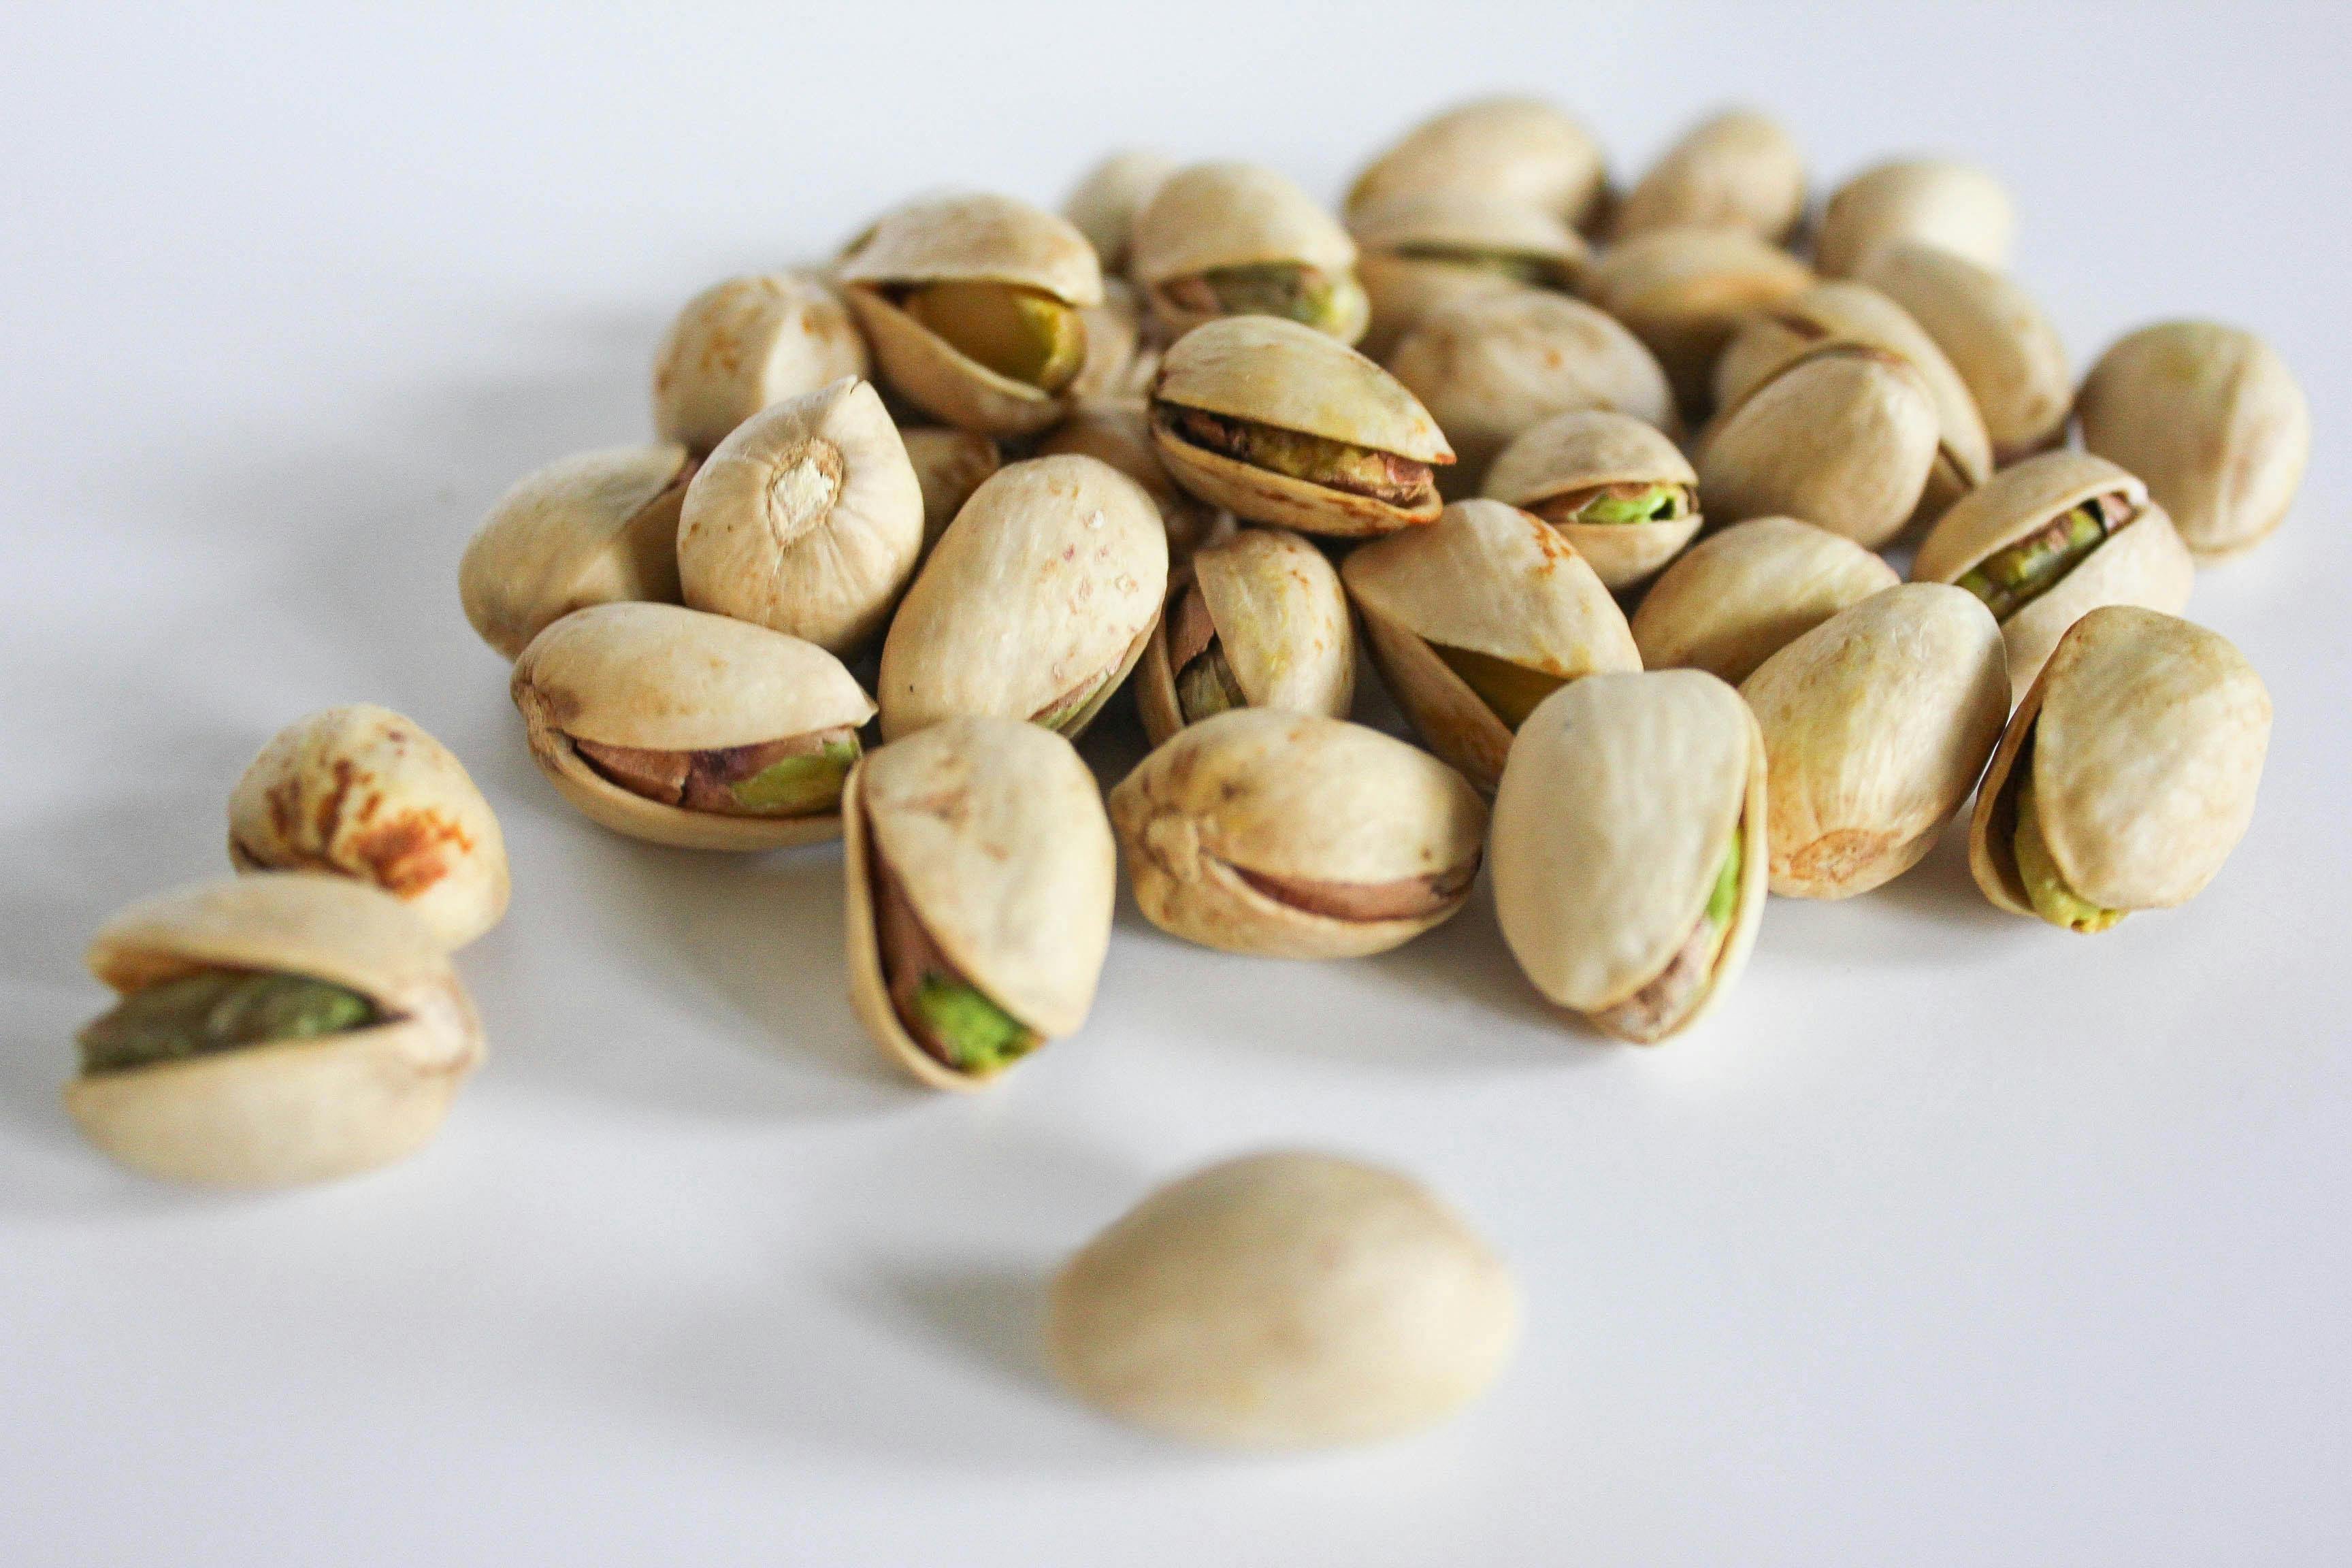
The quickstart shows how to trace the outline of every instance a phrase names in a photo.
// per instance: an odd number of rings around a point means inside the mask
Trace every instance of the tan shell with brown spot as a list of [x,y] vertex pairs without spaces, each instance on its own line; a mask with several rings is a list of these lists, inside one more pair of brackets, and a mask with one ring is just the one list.
[[1351,184],[1345,205],[1349,216],[1401,195],[1450,193],[1532,208],[1584,229],[1607,197],[1604,153],[1588,130],[1548,102],[1528,97],[1497,96],[1464,102],[1422,121],[1376,159]]
[[821,279],[808,273],[788,272],[730,278],[689,300],[667,331],[655,358],[653,390],[655,425],[662,438],[707,453],[745,420],[773,404],[815,391],[845,377],[863,377],[869,373],[866,346],[843,303]]
[[[1241,163],[1209,163],[1186,167],[1162,181],[1135,220],[1129,270],[1167,337],[1174,339],[1218,315],[1185,308],[1168,293],[1169,284],[1218,268],[1294,262],[1337,279],[1352,279],[1358,247],[1347,230],[1295,183],[1273,170]],[[1335,322],[1329,334],[1345,344],[1361,337],[1367,319],[1360,296],[1354,309]]]
[[1633,587],[1658,571],[1697,535],[1704,521],[1697,504],[1696,474],[1677,447],[1656,428],[1629,416],[1602,411],[1580,411],[1558,416],[1523,433],[1504,449],[1488,470],[1483,489],[1486,496],[1530,511],[1554,498],[1615,484],[1665,484],[1687,487],[1693,498],[1688,516],[1670,521],[1621,524],[1553,523],[1612,591]]
[[[1246,527],[1195,553],[1189,570],[1171,579],[1171,611],[1190,586],[1197,585],[1229,667],[1249,705],[1345,718],[1352,708],[1357,658],[1353,623],[1339,574],[1325,556],[1304,538],[1286,531]],[[1168,614],[1156,622],[1135,677],[1138,710],[1151,744],[1162,742],[1185,724],[1168,646]]]
[[1902,306],[1937,343],[1969,388],[1989,434],[1997,465],[2004,467],[2062,441],[2074,390],[2066,353],[2052,321],[2022,287],[1995,268],[1932,247],[1907,243],[1883,248],[1858,276]]
[[1830,196],[1815,244],[1816,266],[1828,278],[1861,274],[1877,250],[1906,241],[1932,246],[1992,268],[2006,268],[2015,225],[2013,209],[2006,190],[1991,174],[1969,163],[1930,158],[1883,163],[1851,178]]
[[1559,219],[1537,209],[1445,191],[1396,197],[1352,215],[1349,225],[1361,249],[1357,270],[1370,302],[1371,320],[1359,348],[1375,359],[1385,357],[1412,324],[1439,305],[1470,295],[1535,286],[1488,268],[1446,258],[1444,251],[1499,254],[1529,258],[1558,269],[1564,288],[1581,273],[1591,256],[1585,240]]
[[1873,548],[1892,541],[1916,510],[1939,449],[1938,417],[1932,394],[1916,367],[1898,355],[1856,344],[1837,343],[1815,350],[1793,361],[1718,416],[1700,445],[1696,465],[1708,509],[1719,523],[1772,515],[1796,516]]
[[1743,229],[1682,226],[1651,229],[1610,247],[1584,276],[1585,296],[1627,327],[1658,359],[1686,416],[1701,414],[1712,400],[1711,376],[1717,359],[1745,317],[1801,293],[1814,283],[1812,269],[1784,250]]
[[1793,518],[1754,519],[1715,533],[1675,560],[1648,589],[1630,622],[1643,669],[1696,668],[1738,685],[1779,649],[1838,613],[1902,581],[1883,558],[1839,535]]
[[1670,148],[1621,202],[1612,216],[1612,233],[1619,242],[1651,230],[1686,226],[1738,229],[1775,244],[1785,241],[1803,216],[1807,178],[1802,153],[1785,129],[1769,116],[1753,110],[1734,107],[1696,124]]

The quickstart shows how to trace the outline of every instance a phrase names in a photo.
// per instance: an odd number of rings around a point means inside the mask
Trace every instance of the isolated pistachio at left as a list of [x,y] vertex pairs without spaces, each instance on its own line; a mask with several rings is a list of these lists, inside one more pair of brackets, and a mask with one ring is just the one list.
[[703,454],[719,444],[738,425],[772,404],[817,390],[845,377],[862,377],[869,372],[866,347],[844,304],[820,279],[799,271],[730,278],[693,297],[672,322],[656,355],[653,385],[655,425],[661,437]]
[[590,451],[555,461],[520,479],[496,503],[466,548],[459,569],[459,593],[468,622],[484,640],[510,661],[547,625],[585,605],[623,601],[678,602],[680,594],[677,546],[678,514],[697,462],[681,444],[665,443]]

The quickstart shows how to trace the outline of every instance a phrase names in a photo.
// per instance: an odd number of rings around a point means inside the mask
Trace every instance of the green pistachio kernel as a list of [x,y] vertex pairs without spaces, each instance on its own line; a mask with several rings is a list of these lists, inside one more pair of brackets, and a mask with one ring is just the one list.
[[1229,710],[1249,706],[1248,700],[1233,672],[1221,646],[1213,642],[1182,668],[1176,680],[1180,710],[1188,723],[1196,722]]
[[1402,245],[1393,252],[1399,258],[1436,263],[1491,273],[1530,287],[1565,291],[1572,286],[1570,269],[1559,258],[1539,253],[1434,243]]
[[783,816],[808,815],[832,810],[838,806],[844,780],[860,754],[856,741],[852,739],[825,742],[821,751],[810,755],[785,758],[728,787],[734,800],[748,812]]
[[2016,864],[2034,910],[2048,922],[2083,933],[2094,933],[2110,929],[2123,919],[2126,911],[2105,909],[2080,897],[2067,883],[2047,845],[2038,819],[2038,803],[2030,778],[2020,785],[2016,798],[2017,826],[2013,841]]
[[1351,278],[1335,278],[1313,268],[1289,262],[1267,262],[1213,268],[1201,274],[1201,280],[1225,315],[1266,315],[1289,319],[1328,332],[1333,330],[1352,311],[1360,290]]
[[1986,604],[1998,620],[2004,621],[2053,586],[2108,536],[2108,523],[2095,500],[2075,508],[2023,540],[1990,555],[1958,578],[1957,584]]
[[1687,492],[1684,486],[1671,484],[1642,486],[1612,486],[1595,494],[1575,510],[1569,521],[1581,524],[1623,525],[1674,521],[1688,515]]
[[1717,927],[1728,927],[1738,905],[1743,861],[1743,845],[1741,837],[1736,828],[1729,849],[1720,868],[1706,906],[1705,919]]
[[986,1074],[1002,1069],[1034,1049],[1041,1038],[975,988],[942,974],[929,973],[919,981],[915,998],[916,1010],[931,1038],[945,1054],[949,1065],[967,1073]]
[[903,301],[905,312],[968,358],[1005,377],[1052,394],[1066,388],[1083,366],[1086,352],[1084,323],[1077,310],[1040,291],[998,282],[959,280],[933,284],[914,290]]
[[1090,721],[1110,694],[1111,682],[1118,671],[1118,666],[1115,664],[1071,690],[1031,716],[1032,722],[1067,735],[1073,734]]
[[212,970],[181,977],[130,993],[116,1007],[87,1026],[79,1034],[83,1070],[93,1073],[113,1071],[215,1053],[267,1042],[309,1038],[360,1028],[379,1021],[375,1005],[361,994],[328,982],[296,974],[235,970]]
[[1496,716],[1515,732],[1537,705],[1566,683],[1566,678],[1471,650],[1433,643],[1430,649],[1463,679]]

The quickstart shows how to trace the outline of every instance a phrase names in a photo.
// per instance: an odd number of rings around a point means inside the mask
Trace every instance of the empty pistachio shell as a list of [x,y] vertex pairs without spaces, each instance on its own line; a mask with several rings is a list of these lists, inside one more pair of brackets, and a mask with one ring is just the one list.
[[1352,184],[1345,205],[1349,216],[1398,195],[1450,194],[1528,207],[1559,218],[1573,226],[1585,228],[1606,196],[1603,153],[1586,128],[1548,103],[1529,98],[1495,97],[1463,103],[1424,121],[1376,159]]
[[481,1026],[436,933],[401,900],[352,879],[303,872],[275,872],[176,889],[139,903],[112,919],[91,942],[89,970],[122,997],[121,1006],[83,1031],[84,1070],[65,1088],[65,1106],[86,1139],[122,1164],[160,1179],[233,1186],[270,1186],[339,1178],[412,1154],[436,1132],[459,1086],[483,1057]]
[[1722,111],[1694,127],[1660,159],[1619,205],[1613,216],[1613,235],[1621,241],[1651,230],[1686,226],[1738,229],[1775,244],[1786,239],[1803,214],[1807,182],[1801,153],[1780,123],[1756,110],[1737,108]]
[[1300,536],[1284,531],[1250,528],[1197,552],[1188,571],[1172,581],[1168,610],[1155,625],[1137,675],[1137,702],[1148,736],[1156,746],[1186,724],[1232,707],[1253,706],[1345,717],[1350,710],[1355,684],[1355,634],[1339,574],[1322,553]]
[[886,742],[963,713],[1029,719],[1073,737],[1085,728],[1138,660],[1166,592],[1166,531],[1150,497],[1127,477],[1097,459],[1073,454],[1010,464],[982,484],[933,549],[891,624],[880,663],[881,728]]
[[1709,511],[1720,522],[1769,515],[1795,516],[1874,548],[1895,537],[1916,509],[1939,447],[1938,417],[1928,385],[1910,362],[1883,351],[1843,342],[1815,350],[1791,362],[1719,416],[1699,448],[1697,470]]
[[2272,723],[2271,700],[2258,675],[2228,639],[2181,619],[2138,606],[2110,606],[2090,610],[2067,632],[2010,723],[1986,775],[1970,824],[1970,866],[1980,889],[2000,908],[2085,933],[2106,930],[2130,911],[2182,905],[2204,889],[2242,838],[2251,821]]
[[510,877],[497,818],[457,758],[414,721],[382,707],[362,704],[321,710],[286,727],[260,751],[233,790],[228,804],[229,857],[238,870],[310,869],[352,877],[382,888],[404,902],[454,951],[497,925],[508,905]]
[[516,663],[510,694],[524,718],[533,761],[570,804],[605,827],[648,841],[684,847],[756,851],[819,841],[839,835],[839,785],[858,753],[857,730],[875,713],[874,704],[837,659],[815,645],[750,623],[676,606],[615,604],[576,613],[541,634]]
[[975,489],[1003,465],[998,444],[989,437],[947,427],[920,426],[900,430],[902,443],[921,490],[923,510],[922,550],[926,554]]
[[1834,900],[1869,891],[1917,864],[1963,804],[1999,739],[2008,710],[2008,684],[2000,629],[1982,603],[1962,590],[1937,584],[1908,584],[1876,594],[1789,643],[1752,673],[1740,688],[1759,721],[1768,752],[1771,891],[1787,896]]
[[876,751],[857,763],[843,794],[849,984],[854,1008],[881,1050],[935,1088],[977,1089],[1045,1042],[1076,1032],[1089,1011],[1108,940],[1116,886],[1116,855],[1097,782],[1066,739],[1014,718],[968,717],[948,720]]
[[1547,700],[1520,730],[1495,801],[1493,877],[1499,922],[1517,962],[1539,992],[1620,1037],[1648,1044],[1689,1027],[1726,994],[1745,962],[1767,893],[1765,750],[1755,719],[1733,688],[1700,671],[1594,675]]
[[467,546],[458,573],[461,599],[468,622],[484,640],[510,660],[546,626],[576,609],[595,604],[639,600],[677,603],[680,595],[676,541],[681,502],[696,466],[683,446],[666,444],[592,451],[556,461],[527,476],[501,497]]
[[1955,583],[1984,600],[2002,626],[2013,697],[2020,700],[2064,632],[2087,611],[2101,605],[2126,604],[2172,613],[2185,606],[2193,583],[2194,566],[2164,509],[2152,503],[2139,479],[2103,458],[2074,451],[2053,451],[2009,467],[1952,508],[1921,545],[1912,574],[1919,581]]
[[1601,411],[1580,411],[1557,416],[1524,432],[1506,447],[1487,471],[1484,494],[1536,514],[1552,524],[1612,590],[1627,589],[1649,578],[1696,536],[1702,523],[1696,474],[1677,447],[1657,429],[1628,416]]
[[1584,276],[1585,296],[1624,324],[1657,357],[1685,412],[1696,416],[1712,401],[1711,375],[1717,357],[1745,316],[1804,291],[1814,280],[1811,269],[1782,249],[1742,229],[1668,226],[1647,230],[1610,247]]
[[2250,547],[2267,537],[2284,520],[2299,486],[2311,452],[2310,413],[2304,393],[2281,358],[2262,340],[2240,329],[2202,321],[2171,321],[2143,328],[2123,338],[2104,354],[2084,383],[2077,405],[2085,447],[2143,478],[2152,497],[2169,512],[2186,545],[2200,561],[2211,561]]
[[1454,194],[1430,193],[1393,198],[1351,216],[1349,226],[1362,250],[1357,268],[1370,304],[1371,321],[1360,347],[1372,358],[1385,357],[1410,326],[1436,306],[1468,294],[1526,287],[1572,291],[1588,259],[1588,246],[1566,223],[1537,209]]
[[840,654],[852,654],[878,636],[922,551],[923,492],[898,430],[870,383],[845,380],[764,410],[743,424],[713,451],[688,489],[677,537],[681,584],[687,605],[762,625]]
[[1816,264],[1822,274],[1831,278],[1860,274],[1881,247],[1907,241],[1934,247],[1996,269],[2006,266],[2014,228],[2014,214],[2007,192],[1992,175],[1972,165],[1939,158],[1883,163],[1854,176],[1832,194],[1816,240]]
[[1631,620],[1631,628],[1644,669],[1695,668],[1738,685],[1780,648],[1840,612],[1901,581],[1883,558],[1841,536],[1792,518],[1753,519],[1714,534],[1675,561],[1649,589]]
[[1221,316],[1264,314],[1297,321],[1350,344],[1361,336],[1368,319],[1366,298],[1355,277],[1356,246],[1344,228],[1293,182],[1272,171],[1239,163],[1193,164],[1160,183],[1135,221],[1130,268],[1168,338]]
[[1163,154],[1144,149],[1116,152],[1087,170],[1064,204],[1062,213],[1091,243],[1105,274],[1126,271],[1135,219],[1161,184],[1179,168],[1175,161]]
[[1151,922],[1173,935],[1226,952],[1302,958],[1360,956],[1389,950],[1453,916],[1468,895],[1486,824],[1486,807],[1460,774],[1423,752],[1377,731],[1328,717],[1244,707],[1187,726],[1150,754],[1110,795],[1110,812],[1139,905]]
[[655,423],[659,435],[698,452],[708,452],[744,420],[772,404],[815,391],[845,377],[863,377],[868,370],[866,348],[844,305],[819,279],[803,273],[780,273],[732,278],[702,292],[688,302],[667,331],[656,354],[654,374]]
[[1166,529],[1171,568],[1189,563],[1198,549],[1231,535],[1235,521],[1231,513],[1190,493],[1176,483],[1161,458],[1147,406],[1126,401],[1081,401],[1075,405],[1070,416],[1037,444],[1036,455],[1078,454],[1095,458],[1118,469],[1143,488],[1158,508]]
[[1151,390],[1153,437],[1171,474],[1194,495],[1247,519],[1310,532],[1345,536],[1385,532],[1432,520],[1441,507],[1433,469],[1453,461],[1453,450],[1429,412],[1380,366],[1324,334],[1288,321],[1251,315],[1216,321],[1189,332],[1167,350]]
[[2046,448],[2063,437],[2074,391],[2065,351],[2048,318],[2024,289],[1997,269],[1932,247],[1907,243],[1882,248],[1860,272],[1861,279],[1896,301],[1937,342],[1959,374],[1981,413],[1997,463],[2003,466]]

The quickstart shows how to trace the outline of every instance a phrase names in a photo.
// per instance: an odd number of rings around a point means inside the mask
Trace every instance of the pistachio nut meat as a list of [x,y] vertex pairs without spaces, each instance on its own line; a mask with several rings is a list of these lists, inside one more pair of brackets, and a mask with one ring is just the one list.
[[1241,707],[1183,728],[1144,759],[1111,793],[1108,808],[1139,906],[1155,926],[1180,938],[1229,952],[1294,958],[1351,957],[1388,951],[1452,917],[1466,900],[1479,864],[1488,812],[1478,795],[1453,768],[1402,741],[1339,719]]
[[2202,563],[2234,554],[2264,540],[2284,521],[2311,455],[2311,418],[2305,393],[2275,350],[2250,331],[2209,321],[2159,322],[2126,335],[2104,353],[2083,384],[2075,405],[2085,447],[2143,478],[2153,499],[2166,509],[2191,553]]
[[1361,250],[1357,268],[1371,308],[1370,324],[1360,347],[1373,358],[1384,357],[1414,322],[1439,304],[1474,293],[1528,288],[1573,292],[1590,256],[1586,242],[1562,220],[1537,209],[1456,194],[1425,193],[1395,197],[1352,215],[1349,225]]
[[1068,417],[1036,444],[1037,456],[1076,454],[1097,458],[1126,475],[1142,488],[1158,507],[1165,528],[1171,570],[1189,563],[1198,550],[1230,536],[1236,523],[1232,512],[1197,497],[1177,484],[1161,458],[1148,405],[1120,400],[1080,400]]
[[499,922],[509,900],[509,871],[500,827],[490,807],[457,758],[414,721],[374,704],[356,704],[310,713],[280,731],[255,757],[231,793],[227,807],[229,858],[239,872],[306,869],[351,877],[381,888],[409,906],[451,951],[471,942]]
[[88,952],[89,968],[120,999],[79,1032],[79,1070],[64,1089],[65,1107],[86,1140],[121,1164],[157,1179],[222,1186],[266,1187],[336,1179],[389,1163],[415,1152],[436,1133],[459,1087],[484,1056],[483,1031],[438,935],[408,906],[380,889],[346,877],[289,870],[176,889],[128,908],[99,931]]
[[1894,539],[1916,510],[1939,450],[1939,420],[1930,387],[1909,360],[1856,343],[1831,343],[1794,359],[1719,415],[1703,439],[1696,460],[1701,489],[1717,521],[1729,522],[1762,516],[1793,516],[1874,548]]
[[2000,628],[1979,599],[1948,584],[1911,583],[1885,590],[1826,620],[1770,656],[1740,687],[1759,722],[1767,752],[1770,889],[1782,896],[1837,900],[1870,891],[1917,864],[1963,805],[1998,742],[2009,710],[2009,687]]
[[1765,745],[1753,715],[1732,687],[1699,670],[1594,675],[1545,700],[1520,729],[1496,796],[1492,844],[1494,889],[1501,931],[1525,974],[1550,1002],[1581,1014],[1607,1032],[1640,1044],[1654,1043],[1687,1028],[1727,994],[1744,963],[1766,900],[1768,870]]
[[679,602],[677,530],[684,495],[698,465],[682,445],[668,442],[590,451],[551,463],[520,480],[500,498],[470,540],[460,561],[459,587],[465,615],[478,636],[510,662],[544,626],[585,605],[625,601]]
[[1355,685],[1355,636],[1345,591],[1330,562],[1304,538],[1286,531],[1247,528],[1198,552],[1172,580],[1168,607],[1153,628],[1137,673],[1137,703],[1148,737],[1156,746],[1182,727],[1232,708],[1253,706],[1346,718],[1351,707]]
[[1089,168],[1066,199],[1061,213],[1088,239],[1107,277],[1127,271],[1135,220],[1160,185],[1180,167],[1175,160],[1155,151],[1132,149],[1115,152]]
[[1431,415],[1392,375],[1335,340],[1293,321],[1253,316],[1222,319],[1189,332],[1166,351],[1152,387],[1150,406],[1153,437],[1170,474],[1193,495],[1248,520],[1318,534],[1350,536],[1388,532],[1433,520],[1441,507],[1434,470],[1454,460],[1453,448]]
[[1738,229],[1773,244],[1785,243],[1804,215],[1807,176],[1802,154],[1789,132],[1769,116],[1748,108],[1730,108],[1700,121],[1674,144],[1619,203],[1612,216],[1612,236],[1620,242],[1654,230],[1681,226]]
[[1802,292],[1815,281],[1811,268],[1771,243],[1742,229],[1678,226],[1646,230],[1609,247],[1583,277],[1584,296],[1627,327],[1653,353],[1672,384],[1684,415],[1695,418],[1704,414],[1712,401],[1712,371],[1726,344],[1746,317]]
[[1263,315],[1297,321],[1349,344],[1361,337],[1370,314],[1366,297],[1355,275],[1357,247],[1343,226],[1293,182],[1274,171],[1238,163],[1211,163],[1181,169],[1160,184],[1135,220],[1130,263],[1132,274],[1167,338],[1221,317]]
[[542,632],[516,663],[510,689],[536,763],[568,803],[607,829],[679,847],[751,851],[817,842],[839,836],[841,784],[860,753],[859,731],[876,707],[837,658],[814,644],[740,620],[676,606],[616,604],[579,612]]
[[923,496],[922,552],[925,556],[973,492],[1002,466],[1002,449],[992,437],[940,426],[900,428],[899,436]]
[[1052,1373],[1074,1395],[1121,1420],[1194,1443],[1255,1450],[1377,1442],[1426,1427],[1448,1416],[1489,1387],[1517,1349],[1518,1297],[1507,1267],[1459,1216],[1408,1176],[1335,1155],[1283,1150],[1227,1160],[1160,1189],[1080,1249],[1053,1279],[1045,1330]]
[[1997,465],[2004,467],[2063,440],[2074,391],[2068,358],[2053,323],[2024,289],[1998,269],[1930,246],[1901,243],[1880,249],[1858,276],[1902,306],[1937,342],[1965,383],[1983,418]]
[[849,987],[855,1013],[882,1052],[933,1088],[980,1089],[1047,1041],[1076,1032],[1089,1011],[1108,945],[1115,900],[1116,854],[1097,784],[1067,740],[1020,719],[975,716],[950,719],[875,750],[854,768],[843,795]]
[[1049,427],[1066,412],[1066,394],[1088,358],[1084,312],[1103,302],[1101,268],[1087,238],[1066,220],[1003,196],[970,194],[919,200],[888,214],[854,240],[834,268],[886,382],[898,395],[940,422],[998,437],[1032,435]]
[[1995,906],[2085,934],[2106,931],[2132,911],[2184,905],[2208,885],[2246,832],[2252,817],[2272,725],[2272,702],[2257,673],[2227,638],[2174,616],[2139,606],[2104,605],[2088,612],[2069,629],[2011,721],[1979,794],[1969,832],[1970,870]]
[[662,438],[706,454],[745,420],[777,402],[808,394],[846,377],[864,377],[869,373],[866,345],[842,300],[818,277],[796,271],[730,278],[693,297],[669,326],[656,355],[653,382],[655,425]]
[[1881,556],[1835,533],[1793,518],[1753,519],[1714,533],[1675,560],[1651,585],[1630,620],[1643,669],[1698,668],[1737,686],[1779,649],[1843,611],[1902,580]]
[[1890,245],[1913,241],[1959,256],[1991,269],[2007,266],[2015,224],[2013,207],[2006,190],[1992,174],[1974,165],[1948,159],[1923,158],[1882,163],[1851,178],[1831,195],[1815,241],[1815,265],[1822,275],[1832,278],[1860,275],[1876,252]]
[[2151,500],[2142,481],[2109,461],[2085,453],[2061,449],[2032,458],[2004,470],[1953,507],[1921,545],[1914,564],[1915,580],[1957,584],[1982,600],[2002,626],[2013,698],[2021,700],[2062,636],[2084,613],[2101,605],[2127,604],[2174,614],[2185,606],[2195,577],[2193,563],[2164,510]]
[[1466,101],[1424,120],[1376,158],[1351,184],[1345,205],[1349,216],[1399,195],[1443,195],[1465,196],[1541,211],[1581,230],[1590,227],[1606,203],[1606,169],[1602,149],[1585,127],[1548,102],[1529,97],[1498,96]]
[[1622,414],[1588,409],[1559,415],[1524,432],[1506,447],[1489,468],[1483,487],[1486,496],[1533,513],[1554,526],[1611,590],[1626,590],[1648,579],[1690,542],[1703,526],[1695,470],[1676,446],[1654,427]]
[[933,549],[890,625],[879,668],[881,732],[889,742],[958,714],[993,714],[1029,720],[1074,738],[1093,720],[1139,659],[1166,594],[1167,540],[1160,514],[1139,485],[1089,456],[1063,454],[1009,464],[980,486]]

